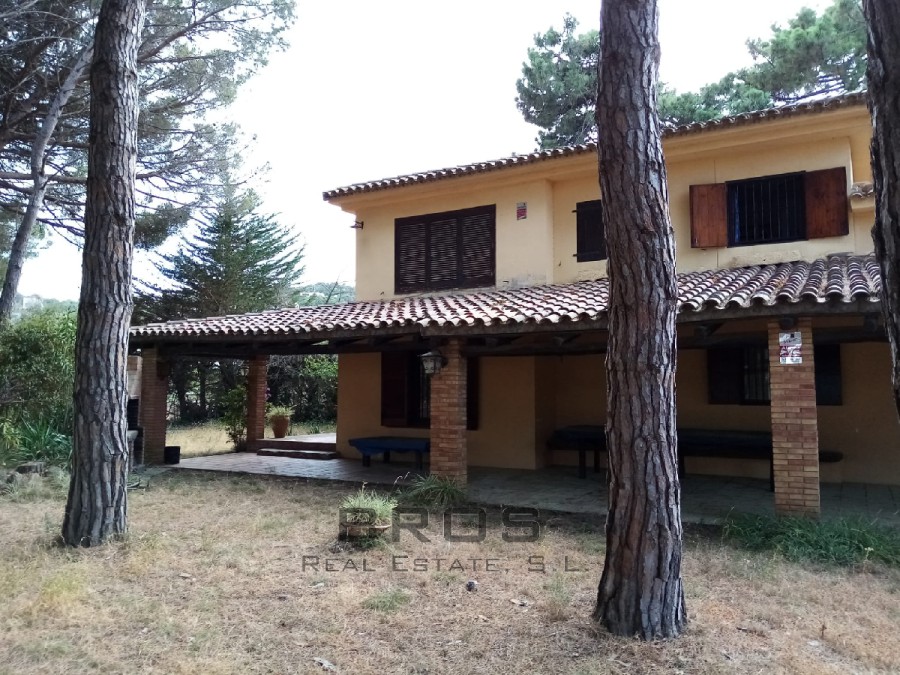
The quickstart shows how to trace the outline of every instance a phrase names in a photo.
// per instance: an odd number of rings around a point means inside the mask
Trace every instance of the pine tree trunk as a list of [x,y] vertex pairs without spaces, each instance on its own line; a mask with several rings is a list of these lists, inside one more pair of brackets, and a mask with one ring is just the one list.
[[607,241],[610,288],[607,369],[608,396],[607,437],[611,467],[605,561],[593,617],[614,634],[652,639],[679,635],[687,622],[681,573],[682,533],[676,451],[675,370],[676,362],[676,290],[674,236],[669,217],[666,176],[656,105],[659,53],[657,31],[658,13],[656,0],[622,0],[601,4],[601,50],[597,112],[600,184]]
[[132,309],[131,290],[134,219],[134,190],[137,150],[138,85],[136,59],[145,8],[144,0],[104,0],[97,23],[93,61],[91,67],[91,109],[83,269],[76,341],[74,453],[73,470],[62,534],[65,543],[72,546],[93,546],[126,532],[127,526],[127,499],[128,447],[126,437],[127,367],[128,331]]
[[50,104],[32,145],[30,164],[32,179],[32,190],[27,207],[18,228],[10,250],[5,278],[0,296],[0,324],[7,322],[11,316],[29,243],[40,212],[43,207],[48,181],[44,168],[46,150],[55,132],[65,107],[68,103],[78,82],[84,75],[93,55],[93,47],[88,47],[81,52]]
[[896,406],[900,414],[900,17],[895,0],[864,0],[863,5],[868,31],[868,61],[867,70],[869,105],[873,120],[872,163],[876,200],[876,210],[873,237],[882,277],[882,305],[886,329],[891,347],[893,366],[892,379]]

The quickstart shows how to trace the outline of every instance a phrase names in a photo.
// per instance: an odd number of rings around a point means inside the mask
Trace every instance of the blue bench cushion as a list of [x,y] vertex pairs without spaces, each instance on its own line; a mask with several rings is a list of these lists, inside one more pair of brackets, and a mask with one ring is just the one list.
[[361,437],[348,440],[349,444],[364,455],[388,452],[411,452],[426,453],[430,452],[430,439],[425,438],[405,437],[380,436],[376,437]]

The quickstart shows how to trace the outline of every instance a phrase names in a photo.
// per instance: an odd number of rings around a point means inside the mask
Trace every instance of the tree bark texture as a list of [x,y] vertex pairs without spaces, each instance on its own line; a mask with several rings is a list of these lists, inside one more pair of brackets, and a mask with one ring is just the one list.
[[607,365],[608,407],[606,424],[610,463],[609,508],[606,531],[606,557],[593,616],[614,634],[652,639],[678,636],[687,622],[681,573],[682,533],[676,451],[675,369],[676,365],[676,288],[674,236],[668,210],[667,182],[656,102],[659,56],[656,0],[621,0],[602,4],[598,103],[596,113],[599,129],[599,171],[608,250],[608,272],[610,287]]
[[48,180],[44,170],[46,150],[61,118],[63,110],[71,97],[79,80],[83,77],[93,55],[93,48],[89,47],[82,51],[51,103],[32,145],[30,164],[32,183],[32,190],[27,207],[17,230],[10,251],[6,274],[0,296],[0,324],[7,322],[12,313],[29,242],[39,214],[43,206]]
[[882,306],[886,329],[891,347],[893,368],[892,379],[896,407],[900,414],[900,13],[895,0],[863,0],[863,9],[867,20],[868,43],[868,57],[867,72],[869,105],[873,121],[872,166],[875,189],[876,209],[873,236],[882,279]]
[[136,58],[145,9],[145,0],[104,0],[98,18],[90,76],[91,84],[90,124],[84,256],[76,342],[74,454],[72,475],[62,535],[66,545],[91,547],[127,532],[127,499],[126,484],[129,461],[126,428],[128,330],[132,309],[131,294],[138,109],[138,82]]

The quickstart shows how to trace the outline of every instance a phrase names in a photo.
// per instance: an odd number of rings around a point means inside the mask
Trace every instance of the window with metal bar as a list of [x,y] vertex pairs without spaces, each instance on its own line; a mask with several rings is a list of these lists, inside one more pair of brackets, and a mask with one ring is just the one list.
[[734,246],[783,242],[806,239],[806,227],[804,173],[795,173],[739,181],[727,182],[728,234],[728,246]]

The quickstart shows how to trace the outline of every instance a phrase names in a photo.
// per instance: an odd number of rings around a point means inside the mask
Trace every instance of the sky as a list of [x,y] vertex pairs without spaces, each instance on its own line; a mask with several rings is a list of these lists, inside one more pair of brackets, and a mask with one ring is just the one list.
[[[270,168],[254,186],[263,198],[263,209],[288,225],[305,245],[304,282],[354,282],[354,218],[322,200],[322,191],[369,180],[497,158],[535,150],[537,129],[523,120],[515,105],[515,85],[534,35],[561,25],[566,11],[578,19],[582,31],[599,25],[599,0],[571,0],[561,3],[532,0],[456,0],[453,4],[417,0],[297,0],[297,20],[289,35],[290,49],[272,56],[267,67],[245,86],[229,114],[252,140],[245,162],[248,169],[265,164]],[[751,61],[744,41],[769,35],[772,23],[783,24],[804,5],[821,10],[828,0],[755,0],[751,4],[716,0],[660,0],[661,80],[681,91],[694,90]],[[80,284],[80,252],[68,242],[52,237],[40,254],[25,263],[19,293],[77,300]],[[145,257],[135,262],[135,275],[147,277],[151,270]]]

